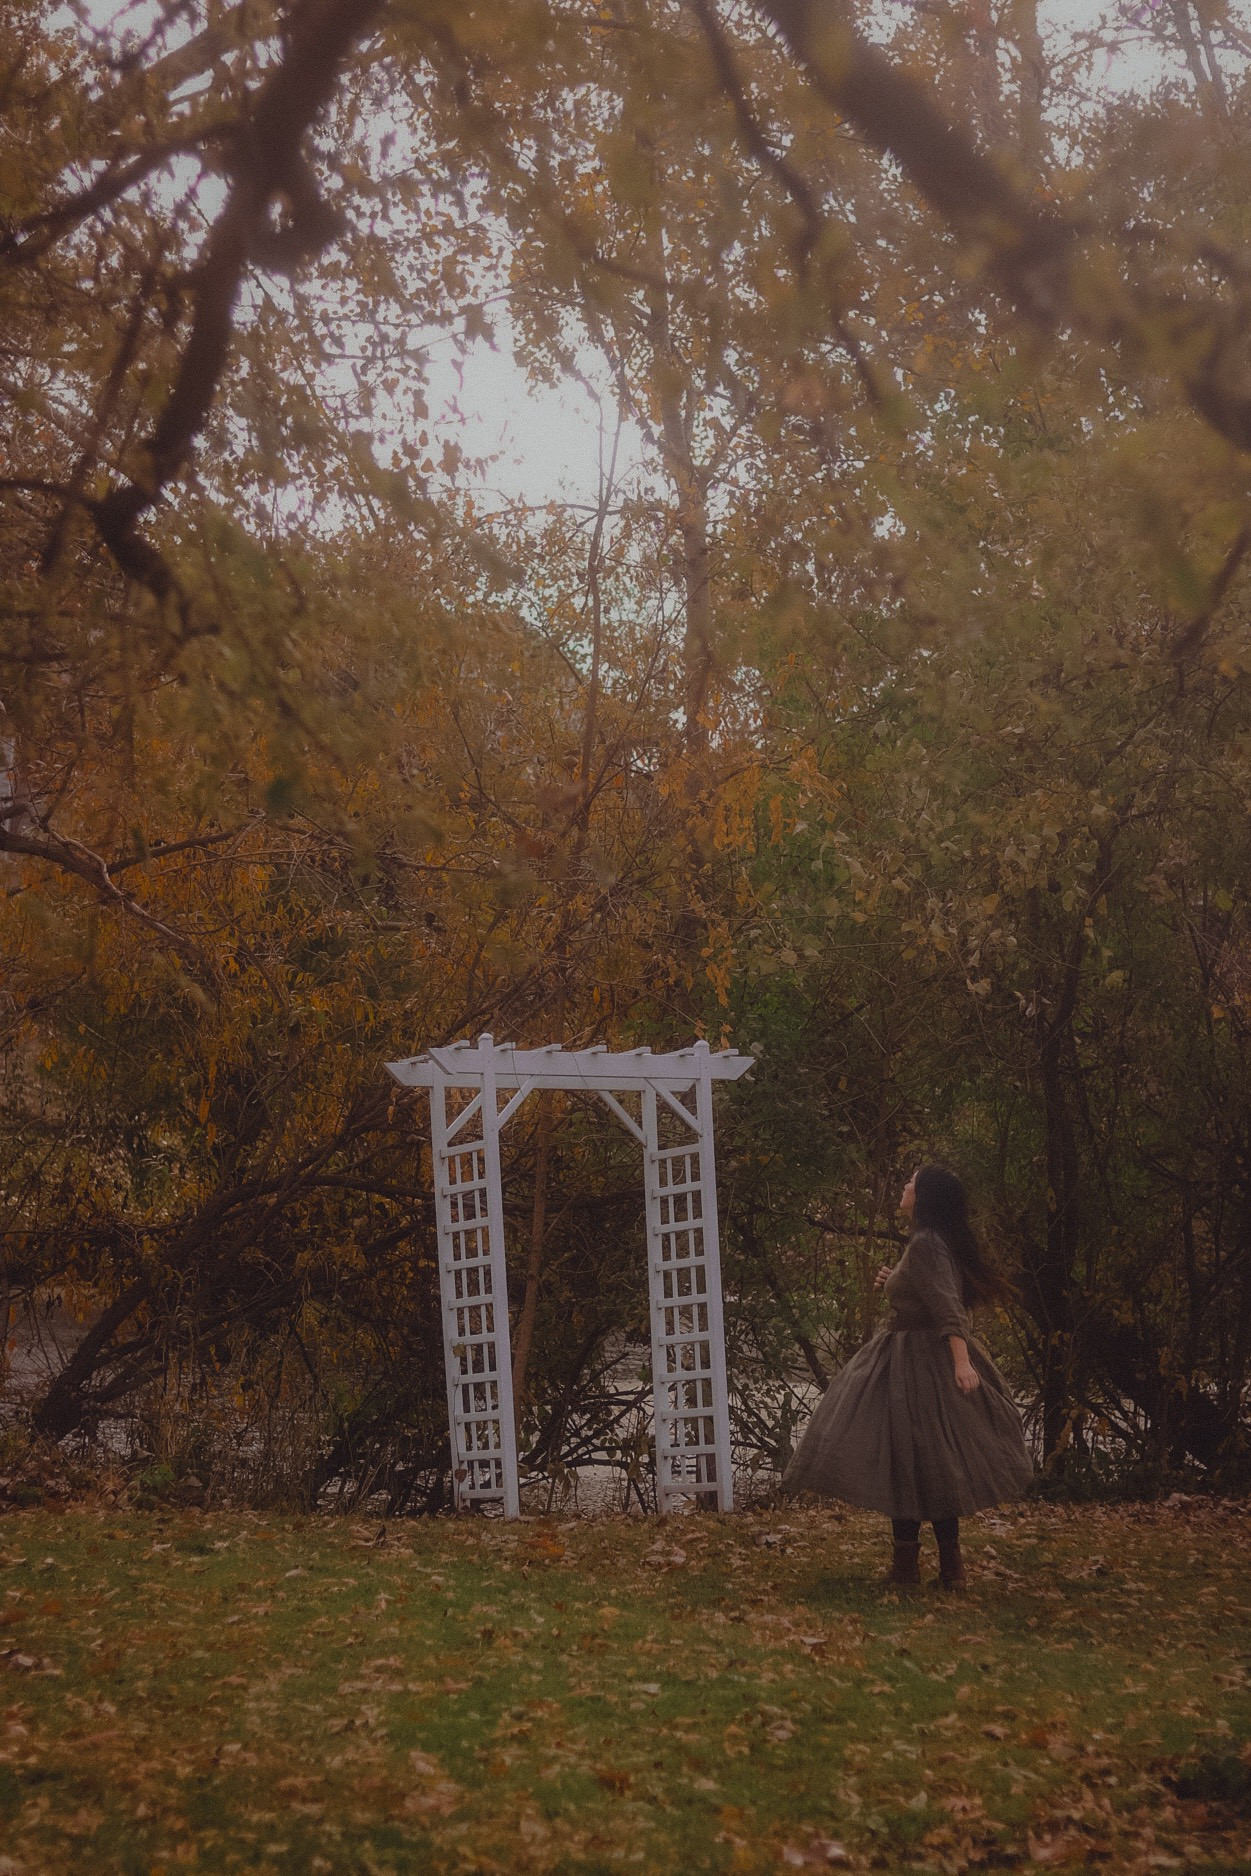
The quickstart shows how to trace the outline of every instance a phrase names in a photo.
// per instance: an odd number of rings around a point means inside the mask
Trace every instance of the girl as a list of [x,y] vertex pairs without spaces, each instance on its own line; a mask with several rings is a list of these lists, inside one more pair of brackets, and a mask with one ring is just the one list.
[[966,1580],[959,1544],[959,1517],[1021,1495],[1032,1477],[1032,1465],[1006,1384],[990,1357],[969,1337],[967,1308],[987,1300],[1009,1300],[1013,1291],[987,1268],[968,1218],[966,1193],[955,1173],[928,1165],[908,1180],[899,1207],[913,1222],[913,1233],[898,1265],[880,1267],[876,1280],[893,1307],[892,1319],[836,1376],[817,1408],[783,1478],[784,1490],[815,1492],[886,1513],[892,1519],[894,1543],[891,1584],[918,1585],[920,1521],[933,1522],[943,1585],[952,1586]]

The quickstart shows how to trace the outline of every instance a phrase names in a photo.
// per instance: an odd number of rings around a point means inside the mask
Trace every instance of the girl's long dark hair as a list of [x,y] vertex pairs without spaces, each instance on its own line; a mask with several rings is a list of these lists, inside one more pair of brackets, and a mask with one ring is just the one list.
[[965,1306],[971,1307],[984,1302],[1008,1303],[1016,1299],[1015,1289],[988,1265],[969,1218],[966,1190],[957,1175],[945,1167],[928,1164],[917,1173],[915,1186],[914,1230],[931,1229],[939,1233],[946,1243],[960,1271]]

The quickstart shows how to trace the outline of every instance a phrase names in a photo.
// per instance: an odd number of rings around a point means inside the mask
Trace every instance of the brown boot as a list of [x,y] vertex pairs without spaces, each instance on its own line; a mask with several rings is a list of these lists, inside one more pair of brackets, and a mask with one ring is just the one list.
[[959,1536],[939,1540],[939,1556],[940,1580],[944,1588],[961,1587],[967,1580],[962,1558]]
[[893,1544],[892,1568],[886,1580],[889,1585],[911,1587],[920,1585],[919,1555],[920,1547],[919,1541],[903,1542],[895,1540]]

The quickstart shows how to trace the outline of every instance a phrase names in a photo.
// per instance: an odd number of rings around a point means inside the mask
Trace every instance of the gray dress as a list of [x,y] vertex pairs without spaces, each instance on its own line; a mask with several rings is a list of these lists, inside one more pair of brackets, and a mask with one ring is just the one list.
[[[902,1519],[931,1519],[965,1515],[1021,1495],[1034,1472],[1024,1442],[1019,1418],[1003,1378],[989,1356],[970,1336],[959,1274],[944,1239],[934,1230],[916,1231],[884,1287],[894,1317],[836,1376],[816,1409],[783,1478],[784,1490],[815,1492]],[[957,1388],[948,1336],[963,1336],[982,1385],[966,1395]]]

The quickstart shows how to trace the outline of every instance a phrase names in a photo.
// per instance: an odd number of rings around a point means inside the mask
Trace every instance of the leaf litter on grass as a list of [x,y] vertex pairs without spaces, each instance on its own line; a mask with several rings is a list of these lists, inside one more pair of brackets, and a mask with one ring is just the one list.
[[9,1519],[0,1574],[0,1846],[23,1876],[172,1869],[306,1871],[775,1871],[781,1868],[1251,1868],[1251,1692],[1251,1593],[1240,1565],[1249,1528],[1245,1506],[1035,1508],[970,1522],[971,1590],[900,1596],[882,1588],[879,1521],[824,1510],[570,1524],[437,1519],[387,1527],[218,1514],[21,1513]]

